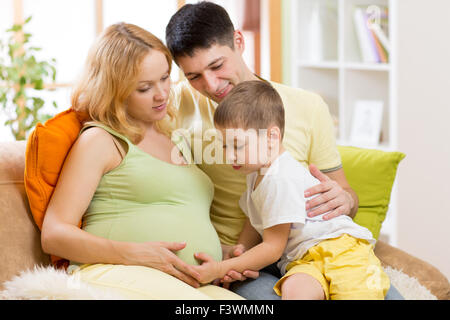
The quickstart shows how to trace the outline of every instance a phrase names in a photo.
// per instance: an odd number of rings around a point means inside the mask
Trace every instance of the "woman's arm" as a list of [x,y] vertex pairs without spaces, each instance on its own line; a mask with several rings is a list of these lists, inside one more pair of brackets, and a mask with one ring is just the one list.
[[203,283],[209,283],[215,279],[224,277],[229,270],[234,270],[241,273],[245,270],[259,270],[277,261],[281,256],[285,248],[288,238],[290,230],[290,223],[286,224],[281,224],[265,229],[263,233],[263,241],[249,250],[239,256],[218,262],[214,261],[211,257],[203,253],[195,254],[195,257],[204,262],[199,266],[194,266],[195,270],[200,274],[199,282]]
[[[117,247],[110,241],[92,235],[78,228],[78,224],[87,208],[102,176],[108,171],[112,169],[117,161],[116,155],[111,147],[112,139],[108,136],[109,134],[98,128],[93,128],[84,132],[75,143],[69,152],[53,194],[50,200],[45,216],[42,228],[41,243],[45,252],[83,263],[98,262],[99,255],[105,254],[104,258],[113,263],[121,263],[121,258],[118,254]],[[94,251],[92,248],[99,249]]]
[[105,263],[131,265],[142,265],[156,268],[172,275],[194,286],[199,284],[193,277],[197,274],[171,251],[183,249],[186,244],[159,242],[138,243],[114,241],[93,235],[79,228],[78,224],[87,208],[103,175],[120,164],[121,158],[110,135],[100,128],[91,128],[80,135],[68,155],[46,212],[42,228],[41,241],[43,250],[48,253],[81,263]]

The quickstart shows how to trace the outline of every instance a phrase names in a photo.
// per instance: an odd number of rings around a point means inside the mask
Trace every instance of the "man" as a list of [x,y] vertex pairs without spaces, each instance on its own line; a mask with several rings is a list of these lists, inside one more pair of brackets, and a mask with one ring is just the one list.
[[[201,152],[205,151],[207,138],[204,134],[207,129],[214,128],[213,115],[218,103],[225,98],[234,86],[243,81],[255,80],[266,81],[252,73],[244,61],[242,55],[245,48],[244,38],[241,32],[235,29],[225,9],[211,2],[184,5],[173,15],[166,28],[166,42],[177,64],[183,71],[187,79],[175,87],[175,103],[179,109],[179,126],[192,132],[194,151],[196,145],[201,144]],[[305,198],[320,193],[321,194],[307,203],[308,215],[313,216],[328,212],[323,219],[329,219],[344,214],[354,217],[358,208],[358,198],[347,182],[336,146],[332,122],[327,105],[318,95],[298,88],[294,88],[271,82],[282,98],[286,116],[286,127],[283,145],[302,165],[309,166],[311,173],[322,183],[305,191]],[[238,201],[246,186],[245,177],[229,165],[211,164],[197,159],[198,166],[212,179],[215,186],[215,194],[211,209],[211,219],[218,233],[223,246],[224,259],[241,254],[246,248],[239,244],[239,235],[246,217],[239,207]],[[277,299],[271,288],[280,276],[268,268],[260,272],[246,271],[242,275],[231,271],[225,281],[244,280],[248,277],[257,279],[232,285],[232,290],[249,299]]]

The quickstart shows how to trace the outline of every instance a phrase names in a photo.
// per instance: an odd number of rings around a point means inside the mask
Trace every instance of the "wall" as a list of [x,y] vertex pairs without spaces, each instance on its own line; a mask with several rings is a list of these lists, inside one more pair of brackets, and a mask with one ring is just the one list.
[[398,175],[398,247],[436,266],[450,279],[450,133],[450,43],[449,39],[450,23],[448,16],[450,12],[450,0],[412,0],[398,2],[399,21],[398,28],[398,124],[398,148],[407,155],[400,165]]

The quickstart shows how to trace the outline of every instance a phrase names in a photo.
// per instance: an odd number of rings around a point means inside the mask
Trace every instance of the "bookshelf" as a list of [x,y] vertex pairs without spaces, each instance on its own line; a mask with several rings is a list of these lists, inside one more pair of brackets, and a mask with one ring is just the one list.
[[[397,150],[396,89],[396,0],[289,0],[287,13],[290,21],[287,40],[289,44],[290,75],[287,81],[290,85],[318,93],[328,105],[335,122],[337,142],[340,145],[352,145],[389,151]],[[365,13],[368,6],[373,6],[369,13],[378,8],[381,13],[387,12],[387,19],[383,20],[386,33],[389,39],[389,54],[387,62],[367,62],[361,48],[355,25],[355,8],[361,8]],[[356,103],[361,100],[374,100],[382,102],[383,108],[380,135],[377,143],[373,144],[355,143],[351,138]],[[396,206],[397,188],[395,183],[392,193],[390,206],[379,237],[392,245],[397,245],[396,222]]]

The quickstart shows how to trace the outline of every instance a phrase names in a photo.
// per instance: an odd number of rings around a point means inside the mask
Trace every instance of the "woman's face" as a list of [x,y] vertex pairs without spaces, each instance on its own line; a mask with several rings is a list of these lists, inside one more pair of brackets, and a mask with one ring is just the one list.
[[141,71],[138,77],[138,83],[136,88],[127,100],[128,112],[130,116],[136,120],[140,121],[145,125],[153,123],[164,118],[167,112],[167,105],[170,88],[170,81],[169,66],[166,58],[164,54],[157,50],[150,50],[144,59],[141,65]]

